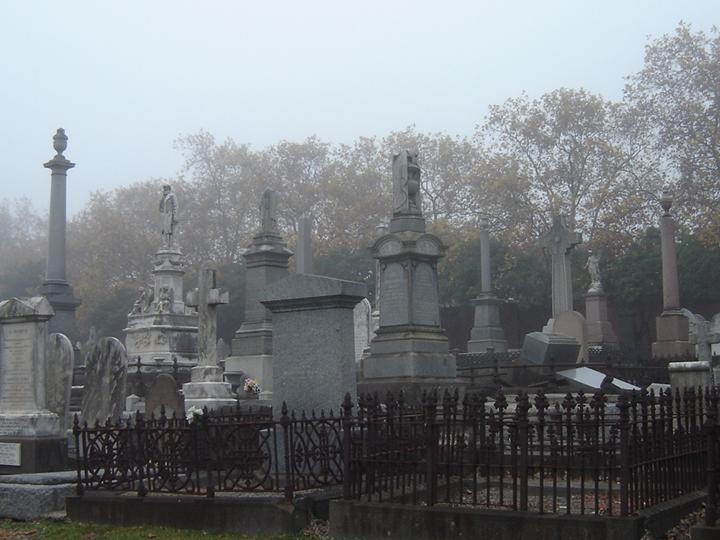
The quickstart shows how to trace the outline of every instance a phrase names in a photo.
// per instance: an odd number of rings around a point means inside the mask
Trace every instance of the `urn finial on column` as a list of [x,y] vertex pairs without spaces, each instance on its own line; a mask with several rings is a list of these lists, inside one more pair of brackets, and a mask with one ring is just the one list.
[[57,153],[57,157],[63,157],[62,155],[67,147],[67,142],[68,138],[63,128],[58,128],[55,135],[53,137],[53,147]]

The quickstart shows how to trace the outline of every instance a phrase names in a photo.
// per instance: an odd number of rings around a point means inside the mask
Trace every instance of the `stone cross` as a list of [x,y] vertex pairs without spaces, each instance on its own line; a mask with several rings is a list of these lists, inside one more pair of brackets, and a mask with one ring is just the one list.
[[481,292],[487,294],[491,293],[491,275],[490,252],[490,241],[487,220],[483,218],[480,222],[480,235],[481,277]]
[[552,261],[552,314],[553,318],[562,313],[573,310],[573,300],[571,268],[569,254],[574,247],[582,242],[580,233],[569,230],[566,225],[565,216],[559,215],[553,217],[553,224],[551,228],[541,239],[542,245],[551,251]]
[[198,364],[206,366],[217,366],[217,306],[229,303],[229,295],[227,291],[216,288],[216,269],[204,264],[199,276],[199,287],[187,293],[187,306],[198,308]]
[[313,262],[312,239],[312,218],[309,214],[304,214],[300,217],[298,231],[298,242],[296,256],[296,273],[307,274],[314,274]]

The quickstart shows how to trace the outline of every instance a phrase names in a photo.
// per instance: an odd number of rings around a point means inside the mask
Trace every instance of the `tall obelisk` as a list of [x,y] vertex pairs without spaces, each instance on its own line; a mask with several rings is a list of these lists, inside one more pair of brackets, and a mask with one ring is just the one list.
[[54,310],[55,316],[48,321],[48,333],[58,332],[64,334],[74,343],[77,339],[75,328],[75,312],[81,301],[74,296],[73,290],[66,278],[66,188],[67,170],[76,165],[62,155],[67,146],[67,139],[64,129],[59,128],[53,138],[53,146],[57,154],[43,166],[51,170],[51,190],[49,214],[48,251],[46,278],[41,288],[41,294],[46,297]]

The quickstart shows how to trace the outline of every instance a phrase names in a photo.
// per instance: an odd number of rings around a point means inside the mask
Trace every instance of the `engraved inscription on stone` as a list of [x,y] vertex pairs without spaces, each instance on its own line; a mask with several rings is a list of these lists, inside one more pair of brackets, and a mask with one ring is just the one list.
[[380,297],[381,306],[380,313],[382,326],[408,324],[408,308],[407,287],[405,283],[405,271],[400,263],[389,263],[385,269],[382,276],[382,291]]
[[378,253],[383,256],[395,254],[399,253],[402,247],[401,243],[396,240],[389,240],[381,245]]
[[9,466],[21,466],[21,447],[20,443],[0,443],[0,465]]
[[417,251],[424,254],[435,255],[440,254],[436,243],[427,238],[421,238],[416,242],[416,247]]
[[439,326],[440,322],[439,318],[438,297],[435,274],[431,266],[428,263],[420,262],[414,270],[413,279],[413,323],[421,325]]
[[34,361],[36,343],[34,341],[34,323],[7,324],[2,326],[2,334],[0,340],[0,410],[37,410],[37,405],[35,401],[35,389],[33,371],[38,367]]

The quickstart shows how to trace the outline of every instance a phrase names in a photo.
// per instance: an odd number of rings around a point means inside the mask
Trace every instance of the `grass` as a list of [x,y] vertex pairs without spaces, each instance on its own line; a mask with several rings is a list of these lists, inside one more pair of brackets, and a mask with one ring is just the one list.
[[40,539],[55,540],[132,540],[143,539],[166,540],[186,540],[204,538],[222,540],[310,540],[328,538],[322,532],[318,533],[309,529],[298,535],[264,536],[250,536],[238,534],[222,533],[213,533],[205,531],[176,529],[164,527],[146,526],[123,527],[101,524],[74,522],[66,520],[42,520],[30,522],[23,522],[8,520],[0,520],[0,540]]

